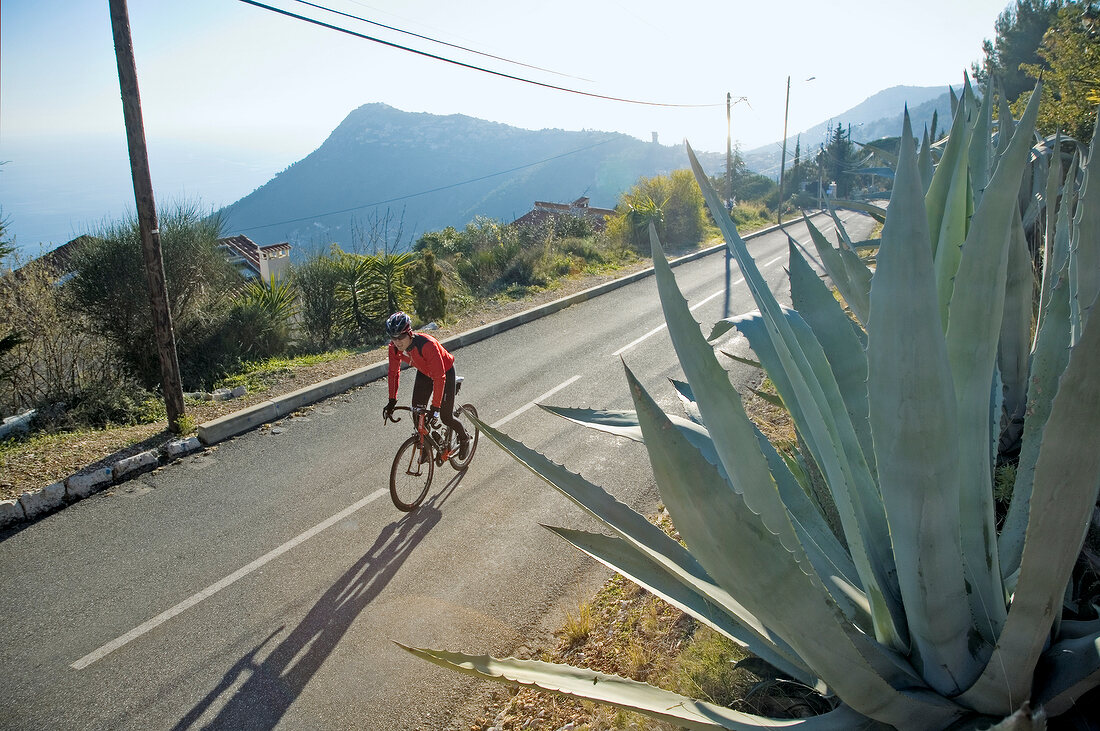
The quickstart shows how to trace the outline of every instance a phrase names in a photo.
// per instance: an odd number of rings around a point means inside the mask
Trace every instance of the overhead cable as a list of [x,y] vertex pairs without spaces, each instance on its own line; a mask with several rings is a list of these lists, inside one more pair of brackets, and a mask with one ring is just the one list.
[[444,41],[354,15],[305,0],[294,0],[298,3],[382,28],[460,50],[512,64],[560,76],[586,81],[592,80],[566,74],[542,67],[521,62]]
[[398,44],[305,16],[253,0],[239,0],[245,3],[296,19],[300,20],[366,40],[372,41],[380,44],[465,68],[541,87],[588,97],[638,105],[661,107],[684,108],[700,108],[721,106],[721,104],[688,104],[666,103],[631,99],[587,92],[537,81],[477,66]]

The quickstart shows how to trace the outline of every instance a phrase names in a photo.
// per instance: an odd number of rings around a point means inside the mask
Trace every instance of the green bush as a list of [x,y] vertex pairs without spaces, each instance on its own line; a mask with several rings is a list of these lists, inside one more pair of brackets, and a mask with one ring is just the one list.
[[340,272],[336,258],[326,253],[322,253],[311,258],[302,265],[294,267],[292,277],[299,294],[299,312],[298,327],[302,347],[311,352],[326,351],[342,342],[343,329],[340,324],[341,305],[336,292],[340,279]]
[[70,304],[67,288],[56,286],[57,274],[40,262],[31,262],[14,271],[0,275],[0,336],[7,337],[7,348],[0,356],[0,416],[55,403],[71,403],[89,383],[121,378],[124,370],[108,346],[96,335],[88,317]]
[[128,426],[153,422],[166,417],[164,403],[159,397],[143,388],[133,379],[121,379],[94,382],[86,386],[65,414],[65,420],[76,426],[103,428],[114,426]]
[[655,226],[660,237],[674,247],[680,248],[695,245],[702,241],[706,232],[707,222],[703,197],[691,171],[678,169],[668,176],[659,175],[653,178],[641,178],[638,183],[622,196],[616,210],[619,212],[608,223],[608,235],[619,239],[622,244],[642,253],[648,253],[648,230],[651,223]]
[[413,296],[418,317],[424,322],[445,319],[447,311],[447,297],[443,284],[443,271],[436,263],[436,256],[429,247],[423,251],[420,258],[411,263],[406,272],[406,277],[413,291]]
[[[108,343],[131,375],[146,388],[155,388],[161,377],[144,268],[138,222],[133,218],[107,226],[75,252],[72,261],[74,275],[66,287],[72,295],[73,313],[87,315],[91,331]],[[193,379],[191,384],[184,380],[185,388],[212,376],[204,364],[225,362],[223,354],[202,352],[218,339],[213,336],[222,331],[237,287],[242,279],[218,248],[220,222],[215,217],[202,215],[195,206],[180,205],[168,212],[160,214],[160,237],[169,304],[182,376]]]

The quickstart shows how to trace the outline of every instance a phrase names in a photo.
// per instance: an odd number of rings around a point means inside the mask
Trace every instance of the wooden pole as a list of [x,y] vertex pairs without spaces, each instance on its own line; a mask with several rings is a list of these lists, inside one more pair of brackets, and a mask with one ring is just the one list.
[[785,110],[782,149],[781,166],[779,184],[779,195],[777,207],[777,223],[782,223],[782,212],[784,176],[786,149],[789,103],[790,75],[787,80]]
[[[727,197],[726,202],[728,213],[733,214],[730,206],[732,199],[732,163],[731,126],[731,93],[727,92],[727,157],[726,171]],[[725,319],[730,316],[730,291],[731,269],[731,254],[727,245],[725,252],[725,287],[723,311]]]
[[158,224],[152,187],[128,13],[126,0],[109,0],[109,4],[118,72],[145,270],[161,369],[162,383],[170,431],[178,432],[185,412],[175,339],[168,301]]

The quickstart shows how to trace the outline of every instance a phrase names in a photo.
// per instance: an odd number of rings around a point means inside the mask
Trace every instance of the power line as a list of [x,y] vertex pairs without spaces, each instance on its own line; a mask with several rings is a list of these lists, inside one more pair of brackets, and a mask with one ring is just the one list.
[[254,230],[296,223],[349,212],[362,209],[396,202],[432,193],[439,192],[464,185],[507,174],[588,150],[611,142],[616,138],[609,138],[599,142],[540,160],[505,170],[419,192],[342,209],[265,224],[234,227],[243,230]]
[[305,0],[294,0],[302,4],[351,19],[356,20],[399,33],[408,35],[449,47],[512,64],[569,78],[573,78],[583,81],[590,81],[592,80],[566,74],[542,67],[521,62],[444,41],[354,15]]
[[300,20],[366,40],[372,41],[380,44],[465,68],[549,89],[566,92],[588,97],[639,105],[662,107],[685,108],[721,107],[721,104],[685,104],[654,102],[617,97],[572,89],[529,79],[469,64],[395,43],[354,31],[278,8],[253,0],[239,0],[245,3],[296,19]]

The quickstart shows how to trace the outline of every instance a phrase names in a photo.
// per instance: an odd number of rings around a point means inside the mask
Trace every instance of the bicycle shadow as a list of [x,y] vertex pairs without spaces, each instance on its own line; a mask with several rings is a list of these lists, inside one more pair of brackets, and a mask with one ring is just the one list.
[[262,661],[257,660],[260,650],[286,628],[281,626],[229,668],[215,687],[173,727],[178,731],[194,727],[224,694],[232,693],[215,717],[204,725],[205,729],[273,729],[333,651],[356,618],[382,591],[416,547],[442,517],[439,507],[453,492],[463,473],[458,473],[442,490],[416,510],[386,526],[368,551],[331,586],[290,634]]

